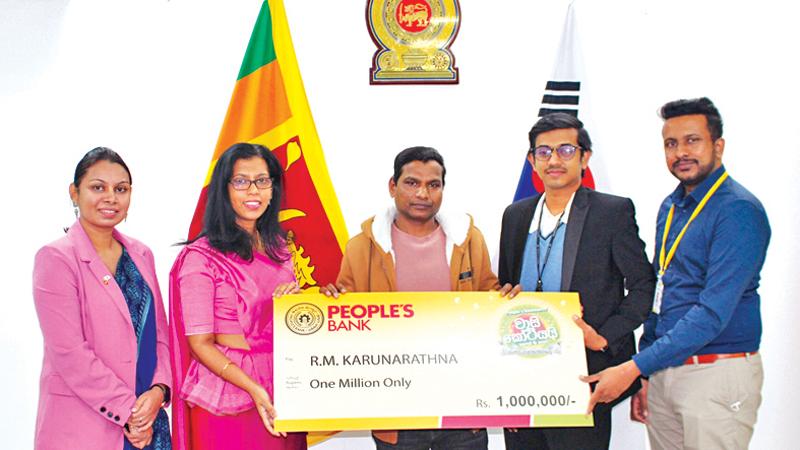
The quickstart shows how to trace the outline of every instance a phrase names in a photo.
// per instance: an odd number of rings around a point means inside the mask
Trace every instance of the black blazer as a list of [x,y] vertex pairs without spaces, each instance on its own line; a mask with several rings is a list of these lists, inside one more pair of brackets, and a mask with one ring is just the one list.
[[[638,235],[634,206],[630,199],[601,193],[582,187],[575,194],[568,219],[563,252],[561,291],[579,293],[583,310],[583,319],[609,342],[606,352],[586,350],[588,370],[591,374],[629,360],[636,350],[633,331],[643,323],[651,310],[655,286],[655,273],[644,251],[645,245]],[[519,284],[524,250],[534,212],[541,196],[516,201],[505,209],[502,222],[499,261],[499,279],[501,284],[510,283],[514,285]],[[614,404],[639,390],[640,385],[637,380]]]

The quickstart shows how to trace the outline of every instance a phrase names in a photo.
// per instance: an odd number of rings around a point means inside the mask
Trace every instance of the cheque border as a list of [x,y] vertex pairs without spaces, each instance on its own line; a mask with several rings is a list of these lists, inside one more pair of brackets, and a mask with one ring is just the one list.
[[515,428],[532,427],[575,426],[593,426],[593,417],[580,414],[567,414],[563,415],[503,415],[481,416],[441,416],[362,418],[310,419],[275,419],[275,431],[304,431],[308,430],[319,431],[393,429],[429,429],[452,428],[494,428],[511,427]]

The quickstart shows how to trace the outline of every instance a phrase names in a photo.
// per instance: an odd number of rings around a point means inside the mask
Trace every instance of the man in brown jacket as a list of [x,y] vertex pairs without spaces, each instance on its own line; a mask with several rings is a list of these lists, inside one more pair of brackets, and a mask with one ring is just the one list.
[[[363,222],[361,233],[352,238],[347,245],[336,284],[323,287],[321,292],[335,296],[347,292],[433,291],[480,291],[497,290],[512,297],[520,290],[507,285],[501,289],[496,276],[491,270],[488,251],[483,237],[468,214],[447,215],[440,212],[445,182],[446,170],[442,156],[435,149],[428,147],[411,147],[399,153],[394,160],[394,173],[389,182],[389,191],[395,206]],[[488,445],[486,430],[422,430],[372,431],[378,450],[456,449],[461,450],[486,449]]]

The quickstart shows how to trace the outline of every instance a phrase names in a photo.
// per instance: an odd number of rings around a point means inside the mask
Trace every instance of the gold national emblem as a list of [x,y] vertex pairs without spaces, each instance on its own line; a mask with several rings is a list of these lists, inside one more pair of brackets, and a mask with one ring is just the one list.
[[457,34],[460,23],[460,8],[458,0],[367,0],[367,17],[368,27],[374,41],[378,48],[374,55],[370,79],[371,84],[387,84],[458,83],[458,72],[450,47]]
[[287,312],[285,318],[287,327],[293,332],[300,335],[307,335],[315,333],[322,327],[324,320],[324,316],[322,310],[315,305],[308,303],[300,303],[291,307]]

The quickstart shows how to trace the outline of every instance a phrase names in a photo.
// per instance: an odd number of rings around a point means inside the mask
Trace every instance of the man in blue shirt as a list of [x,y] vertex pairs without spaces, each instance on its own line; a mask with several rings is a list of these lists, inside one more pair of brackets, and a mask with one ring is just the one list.
[[638,353],[633,360],[585,378],[588,382],[599,381],[589,405],[612,400],[640,375],[649,379],[632,399],[631,418],[648,424],[651,449],[680,449],[684,448],[721,449],[748,448],[761,398],[763,375],[761,357],[758,353],[761,335],[760,298],[757,290],[771,232],[765,211],[758,199],[728,175],[721,161],[725,146],[719,112],[708,98],[670,102],[662,107],[664,149],[668,168],[681,184],[663,202],[658,214],[654,265],[658,278],[652,313],[646,322]]

